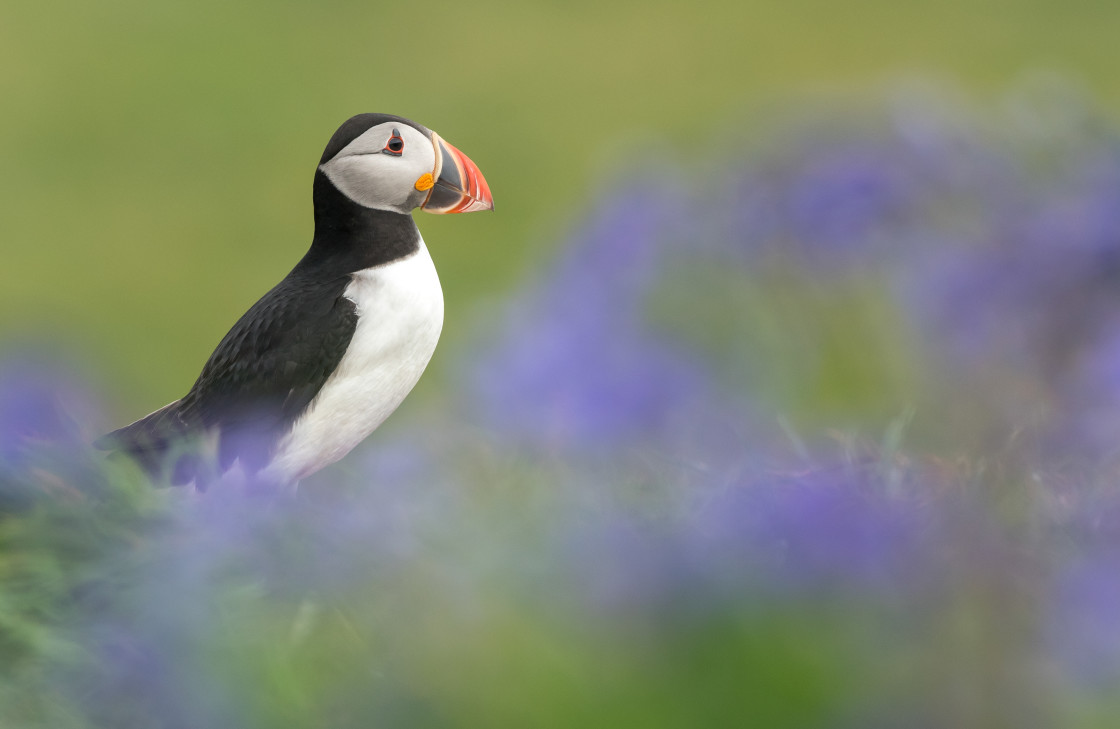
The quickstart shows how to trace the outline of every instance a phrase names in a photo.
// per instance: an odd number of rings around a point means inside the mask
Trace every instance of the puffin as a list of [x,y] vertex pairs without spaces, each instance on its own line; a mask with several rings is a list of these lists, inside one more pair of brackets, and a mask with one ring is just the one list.
[[193,484],[201,491],[236,465],[252,483],[291,485],[345,456],[388,418],[417,383],[434,353],[443,325],[444,303],[439,277],[411,211],[445,214],[493,210],[494,202],[488,184],[475,163],[431,129],[400,116],[368,112],[348,118],[329,139],[316,169],[313,184],[314,232],[310,248],[289,273],[240,317],[214,350],[185,396],[95,441],[96,448],[129,455],[152,476],[175,485]]

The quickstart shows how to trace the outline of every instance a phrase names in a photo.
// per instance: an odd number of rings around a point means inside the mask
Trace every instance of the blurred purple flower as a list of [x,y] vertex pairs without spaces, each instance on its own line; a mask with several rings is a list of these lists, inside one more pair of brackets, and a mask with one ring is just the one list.
[[1016,391],[993,393],[1008,406],[1028,392],[1036,407],[1047,407],[1054,415],[1049,429],[1055,441],[1096,450],[1107,445],[1100,436],[1120,425],[1120,417],[1108,417],[1106,404],[1116,387],[1115,333],[1120,325],[1120,177],[1120,166],[1110,175],[1073,170],[1068,178],[1032,192],[1035,199],[1027,206],[990,211],[986,228],[971,241],[946,245],[939,251],[914,260],[908,270],[898,274],[900,296],[946,365],[962,373],[1004,372],[1003,383],[1019,382]]
[[199,604],[207,595],[181,595],[176,599],[168,595],[158,602],[141,601],[131,607],[135,610],[127,622],[101,624],[86,628],[82,639],[97,670],[70,672],[60,677],[65,694],[73,697],[75,705],[94,726],[155,727],[162,729],[187,729],[200,726],[240,726],[245,724],[245,713],[231,686],[223,684],[200,659],[196,644],[206,632],[220,626],[218,615],[208,615],[209,623],[201,626]]
[[736,484],[711,497],[696,514],[691,548],[710,560],[709,573],[717,579],[741,579],[753,575],[776,592],[820,589],[872,593],[881,589],[913,589],[919,585],[913,578],[936,511],[925,484],[917,482],[891,494],[876,469],[852,465],[831,468],[815,467],[795,473],[756,476]]
[[1116,489],[1116,469],[1077,469],[1075,476],[1062,479],[1052,476],[1047,509],[1042,510],[1048,528],[1044,551],[1051,574],[1046,596],[1043,630],[1043,647],[1068,681],[1082,689],[1110,694],[1120,680],[1120,494]]
[[603,323],[576,331],[556,329],[526,333],[514,348],[499,348],[491,352],[492,361],[484,365],[488,379],[478,387],[489,422],[516,437],[530,435],[552,443],[603,445],[663,431],[703,403],[706,373],[685,353],[646,339],[627,329],[612,329]]
[[913,103],[903,106],[891,125],[871,135],[864,129],[827,128],[798,132],[766,160],[744,162],[715,195],[705,191],[695,195],[707,217],[723,222],[710,227],[719,233],[710,248],[720,259],[729,255],[748,266],[783,260],[801,268],[802,275],[830,277],[854,268],[888,274],[924,256],[927,240],[954,236],[987,214],[983,207],[994,202],[1001,211],[1023,197],[1021,171],[1011,155],[969,126],[944,114],[925,113],[915,117]]
[[815,468],[798,473],[753,476],[724,487],[694,490],[697,502],[657,519],[640,520],[624,511],[600,513],[571,524],[558,534],[562,564],[571,572],[562,580],[577,585],[589,607],[630,616],[644,612],[742,609],[748,604],[760,601],[804,598],[807,594],[859,596],[862,600],[901,599],[922,589],[933,578],[930,536],[940,515],[925,483],[916,482],[892,495],[875,469],[852,466],[832,469]]
[[[545,278],[536,280],[511,306],[493,344],[474,362],[471,396],[485,423],[516,438],[533,437],[549,443],[604,445],[664,431],[692,418],[711,397],[708,375],[699,358],[649,326],[645,318],[646,298],[664,269],[669,247],[681,241],[674,233],[682,224],[679,193],[670,188],[636,188],[609,202],[575,238]],[[688,255],[677,249],[671,255]]]
[[84,421],[90,418],[94,403],[87,390],[75,375],[59,366],[56,360],[26,356],[0,361],[0,464],[17,465],[25,459],[28,448],[40,444],[76,444],[81,441],[82,433],[79,418]]
[[1069,679],[1082,687],[1094,690],[1112,690],[1120,679],[1120,552],[1114,547],[1108,550],[1097,550],[1074,560],[1072,564],[1064,566],[1056,582],[1052,617],[1049,626],[1049,649],[1066,672]]
[[1102,330],[1090,345],[1079,352],[1071,353],[1071,360],[1056,387],[1063,408],[1053,418],[1059,424],[1053,439],[1069,452],[1086,451],[1095,454],[1120,454],[1117,434],[1120,430],[1120,311],[1108,321],[1100,323]]
[[869,252],[888,230],[902,220],[923,191],[914,176],[920,171],[911,168],[890,149],[879,145],[838,145],[811,155],[794,169],[783,196],[791,239],[829,261],[846,258],[861,252]]

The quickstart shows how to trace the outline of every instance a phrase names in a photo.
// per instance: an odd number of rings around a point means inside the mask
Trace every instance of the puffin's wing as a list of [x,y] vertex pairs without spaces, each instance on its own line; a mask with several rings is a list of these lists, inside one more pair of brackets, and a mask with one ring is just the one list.
[[342,294],[350,279],[346,275],[331,284],[288,278],[258,301],[234,326],[214,351],[190,392],[181,400],[184,417],[220,431],[220,462],[224,469],[238,456],[249,460],[245,465],[255,468],[263,467],[276,440],[305,409],[340,362],[354,334],[358,318],[355,304]]
[[162,469],[164,454],[178,441],[190,433],[191,429],[187,423],[182,420],[179,408],[182,400],[177,400],[128,425],[102,436],[92,444],[97,448],[103,450],[124,452],[132,457],[150,474],[154,477],[158,475]]
[[[343,295],[349,276],[327,284],[288,277],[249,309],[219,343],[188,394],[166,408],[104,437],[97,444],[128,452],[143,463],[149,451],[158,450],[162,455],[179,436],[197,435],[217,428],[219,434],[219,462],[223,470],[239,457],[250,471],[264,467],[277,440],[314,398],[343,357],[355,331],[358,317],[355,304]],[[188,464],[178,463],[172,481],[185,482],[195,476]]]

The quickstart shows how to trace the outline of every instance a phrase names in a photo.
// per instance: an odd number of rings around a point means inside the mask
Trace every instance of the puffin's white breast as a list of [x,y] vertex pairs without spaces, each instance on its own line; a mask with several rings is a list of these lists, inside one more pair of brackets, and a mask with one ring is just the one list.
[[422,239],[418,251],[403,259],[354,273],[343,295],[356,304],[358,320],[354,335],[339,365],[281,443],[265,474],[295,481],[341,458],[379,426],[399,405],[419,379],[434,352],[442,328],[444,305],[438,274]]

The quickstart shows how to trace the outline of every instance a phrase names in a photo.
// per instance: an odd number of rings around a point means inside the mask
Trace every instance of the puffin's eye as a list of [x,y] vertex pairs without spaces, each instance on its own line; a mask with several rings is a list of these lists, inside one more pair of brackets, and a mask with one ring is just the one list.
[[394,127],[391,137],[382,151],[383,153],[395,156],[400,156],[403,154],[404,142],[403,138],[399,135],[399,131]]

